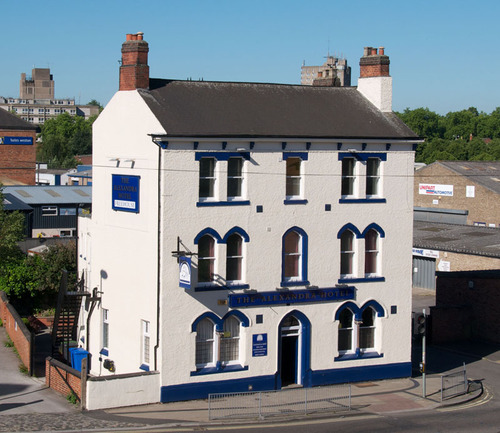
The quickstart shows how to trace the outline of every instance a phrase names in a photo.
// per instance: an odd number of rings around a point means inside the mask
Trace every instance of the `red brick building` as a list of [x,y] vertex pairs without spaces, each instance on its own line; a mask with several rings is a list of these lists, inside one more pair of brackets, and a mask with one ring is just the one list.
[[6,185],[20,184],[35,185],[36,157],[36,140],[37,126],[27,122],[4,110],[0,110],[0,182]]

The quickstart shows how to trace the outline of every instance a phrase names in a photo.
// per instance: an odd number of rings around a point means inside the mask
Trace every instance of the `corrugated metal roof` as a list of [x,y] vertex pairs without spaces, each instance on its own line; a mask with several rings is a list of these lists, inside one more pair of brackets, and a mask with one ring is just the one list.
[[500,194],[500,161],[437,161],[436,163],[441,165],[463,176],[468,178],[472,181],[485,187],[498,194]]
[[4,209],[9,211],[22,210],[32,210],[33,208],[17,198],[13,195],[8,193],[3,193],[4,199],[3,201]]
[[169,136],[176,137],[229,137],[328,138],[337,139],[346,138],[402,139],[417,140],[418,136],[414,133],[393,113],[383,113],[373,105],[354,87],[322,87],[275,84],[185,81],[150,79],[150,90],[138,90]]
[[414,221],[413,244],[414,248],[421,248],[461,253],[500,258],[500,229],[496,228],[472,226],[470,225],[460,225],[419,221]]
[[4,189],[4,194],[11,194],[23,202],[29,204],[64,204],[79,203],[92,204],[92,186],[6,186]]

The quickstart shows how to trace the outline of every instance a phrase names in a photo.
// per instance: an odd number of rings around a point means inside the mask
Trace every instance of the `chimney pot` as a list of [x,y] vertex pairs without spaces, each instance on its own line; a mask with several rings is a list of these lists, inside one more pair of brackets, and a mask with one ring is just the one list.
[[377,55],[377,48],[371,48],[371,55]]
[[143,40],[143,32],[138,32],[137,35],[137,40]]
[[379,47],[379,55],[383,56],[385,51],[384,47]]

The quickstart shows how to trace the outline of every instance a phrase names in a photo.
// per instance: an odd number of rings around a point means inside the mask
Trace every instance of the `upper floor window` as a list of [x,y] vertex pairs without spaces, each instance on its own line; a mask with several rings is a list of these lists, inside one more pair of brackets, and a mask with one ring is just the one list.
[[198,283],[210,283],[214,280],[215,270],[215,240],[212,236],[208,235],[204,235],[199,239],[198,244]]
[[355,158],[343,158],[342,161],[341,187],[341,196],[350,196],[354,195],[355,189]]
[[341,241],[341,257],[340,270],[341,276],[349,276],[354,274],[354,257],[355,253],[354,246],[354,233],[348,229],[342,232],[340,239]]
[[244,160],[240,157],[232,157],[228,159],[227,189],[227,196],[228,200],[241,198],[243,195],[243,164]]
[[294,227],[286,232],[283,237],[282,254],[282,285],[286,286],[293,285],[304,285],[309,284],[307,280],[307,235],[303,230],[297,227]]
[[42,216],[57,216],[58,214],[58,210],[57,206],[42,206],[41,211]]
[[215,173],[216,165],[216,158],[204,158],[206,157],[200,159],[199,186],[199,196],[200,200],[215,199],[216,177]]
[[298,157],[289,157],[286,161],[286,199],[300,198],[302,195],[302,184],[301,169],[302,159]]
[[226,270],[226,278],[227,282],[242,281],[242,269],[243,253],[242,249],[243,245],[242,237],[238,234],[233,234],[228,237],[227,241]]
[[368,158],[366,166],[366,195],[367,197],[380,195],[380,187],[379,183],[380,179],[380,158]]
[[365,236],[365,276],[371,276],[378,275],[379,273],[379,234],[376,230],[370,229]]

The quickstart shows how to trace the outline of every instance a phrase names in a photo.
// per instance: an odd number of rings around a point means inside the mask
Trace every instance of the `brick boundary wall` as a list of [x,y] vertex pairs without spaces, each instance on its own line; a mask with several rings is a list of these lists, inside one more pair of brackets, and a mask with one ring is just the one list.
[[66,397],[73,392],[81,403],[81,389],[81,373],[69,366],[49,356],[46,360],[46,372],[45,377],[47,386]]
[[6,293],[0,290],[0,317],[3,322],[3,326],[13,343],[20,357],[22,362],[27,368],[30,375],[33,375],[33,336],[21,319],[19,315],[9,302]]

